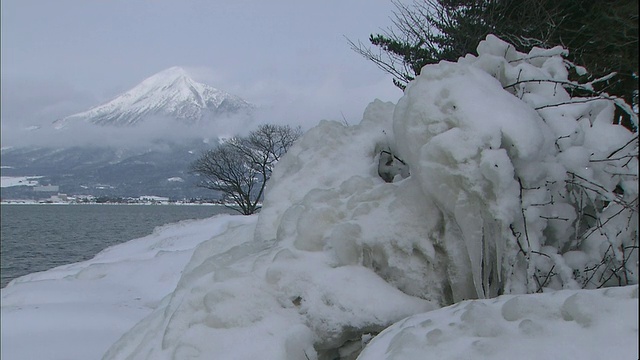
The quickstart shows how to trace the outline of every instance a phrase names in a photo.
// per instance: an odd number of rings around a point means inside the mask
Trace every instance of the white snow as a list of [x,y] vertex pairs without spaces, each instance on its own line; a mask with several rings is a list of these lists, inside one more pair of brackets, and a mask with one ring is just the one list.
[[465,301],[439,310],[413,316],[396,323],[376,337],[360,355],[359,360],[381,360],[478,359],[502,360],[516,359],[638,359],[638,285],[604,290],[564,290],[549,294],[507,295],[490,300]]
[[36,179],[42,178],[42,176],[19,176],[15,177],[9,176],[2,176],[0,179],[0,187],[2,188],[6,187],[21,186],[38,186],[39,182]]
[[[47,271],[28,275],[14,280],[5,288],[1,289],[1,344],[0,351],[2,359],[100,359],[103,353],[127,330],[159,306],[162,299],[174,289],[184,268],[197,245],[220,233],[243,224],[251,223],[253,219],[236,216],[222,215],[210,219],[186,221],[156,229],[151,235],[106,249],[88,261],[63,266]],[[223,251],[233,246],[234,242],[216,243],[215,251]]]
[[163,197],[151,195],[144,195],[137,198],[142,201],[151,201],[166,202],[170,201],[168,197]]
[[[575,100],[557,83],[569,82],[564,49],[535,49],[524,55],[491,35],[478,48],[478,55],[425,67],[397,104],[375,101],[368,106],[359,125],[351,126],[325,120],[305,134],[276,165],[260,214],[249,217],[220,217],[167,227],[153,235],[108,249],[93,260],[18,279],[2,291],[2,323],[3,359],[39,358],[126,359],[355,359],[360,353],[360,359],[465,358],[638,358],[637,134],[613,123],[614,103],[602,98]],[[382,151],[386,155],[385,180],[379,174]],[[386,167],[389,158],[398,163]]]

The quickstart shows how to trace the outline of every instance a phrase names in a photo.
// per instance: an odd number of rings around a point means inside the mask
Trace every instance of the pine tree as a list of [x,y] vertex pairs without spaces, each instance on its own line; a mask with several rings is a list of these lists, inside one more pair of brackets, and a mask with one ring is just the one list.
[[[591,78],[579,80],[589,81],[615,73],[613,77],[598,83],[593,90],[622,98],[629,104],[638,107],[638,0],[612,1],[570,0],[489,0],[481,1],[459,0],[417,0],[409,5],[394,1],[393,27],[382,34],[372,34],[369,39],[370,43],[379,49],[379,53],[361,43],[349,42],[354,50],[375,63],[382,69],[394,76],[394,84],[403,89],[418,73],[423,66],[444,60],[453,61],[462,56],[475,52],[477,45],[490,33],[511,42],[519,51],[526,52],[535,47],[550,48],[559,45],[569,50],[568,60],[585,67]],[[581,74],[573,73],[573,78],[577,81]]]

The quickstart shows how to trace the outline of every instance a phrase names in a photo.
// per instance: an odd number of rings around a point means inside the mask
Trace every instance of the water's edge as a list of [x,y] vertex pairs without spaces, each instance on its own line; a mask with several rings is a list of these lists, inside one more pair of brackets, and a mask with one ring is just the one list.
[[1,219],[0,266],[0,284],[3,289],[12,279],[32,273],[47,270],[58,266],[90,259],[105,248],[151,234],[156,227],[189,219],[201,219],[224,213],[234,213],[224,206],[174,205],[150,205],[110,204],[106,206],[102,204],[0,204]]

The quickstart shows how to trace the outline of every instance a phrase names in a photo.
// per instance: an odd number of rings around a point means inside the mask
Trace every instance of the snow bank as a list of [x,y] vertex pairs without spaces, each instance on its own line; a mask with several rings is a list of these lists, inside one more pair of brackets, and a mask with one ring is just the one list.
[[[15,359],[99,359],[109,347],[125,332],[155,309],[166,295],[174,290],[182,272],[198,244],[230,228],[250,222],[251,218],[222,215],[210,219],[187,221],[158,228],[151,235],[106,249],[88,261],[62,266],[43,272],[28,275],[15,279],[1,290],[1,359]],[[219,252],[234,244],[220,243]]]
[[410,317],[395,324],[373,339],[360,355],[357,360],[493,359],[638,359],[638,285],[602,290],[564,290],[548,294],[519,295],[515,296],[507,295],[490,300],[465,301],[442,309]]
[[[134,358],[165,359],[182,359],[189,356],[207,358],[211,353],[220,358],[302,359],[306,356],[317,359],[317,354],[336,357],[338,350],[353,341],[359,342],[362,329],[377,333],[394,322],[413,313],[436,308],[430,302],[406,295],[380,278],[371,269],[358,265],[357,259],[340,265],[334,251],[315,251],[308,249],[317,239],[301,245],[305,250],[275,239],[253,239],[253,226],[243,226],[200,245],[165,307],[160,307],[113,346],[105,358],[119,359],[125,354]],[[241,243],[225,252],[211,251],[215,244],[233,242],[243,238]],[[357,238],[357,231],[342,226],[342,231],[333,231],[334,236],[350,234]],[[251,346],[246,346],[247,339],[251,339]],[[321,227],[324,220],[318,218]]]
[[2,176],[0,179],[0,188],[19,186],[30,186],[34,187],[39,185],[39,183],[36,179],[42,178],[44,176],[32,176],[24,177],[26,176],[18,177]]

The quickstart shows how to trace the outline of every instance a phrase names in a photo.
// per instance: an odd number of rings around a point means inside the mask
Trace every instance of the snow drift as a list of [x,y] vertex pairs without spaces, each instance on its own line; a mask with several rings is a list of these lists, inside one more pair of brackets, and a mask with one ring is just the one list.
[[[490,300],[465,301],[439,310],[413,316],[396,323],[374,338],[358,359],[367,360],[492,359],[622,359],[638,359],[637,325],[638,307],[638,286],[629,286],[589,291],[562,290],[551,294],[506,295]],[[635,328],[630,318],[635,319]]]
[[[614,107],[629,108],[601,93],[588,98],[571,98],[570,89],[590,90],[590,85],[568,81],[569,71],[584,71],[563,60],[561,48],[518,53],[508,44],[490,35],[478,48],[478,56],[470,55],[456,62],[425,66],[397,105],[375,101],[366,110],[360,125],[349,127],[325,120],[302,137],[276,167],[261,213],[253,223],[237,227],[199,245],[174,291],[160,306],[113,345],[104,359],[158,359],[215,358],[308,359],[356,358],[369,334],[376,334],[402,318],[465,300],[554,290],[637,284],[638,265],[637,236],[637,135],[614,123]],[[215,252],[216,243],[236,243],[227,251]],[[637,326],[630,332],[637,336]]]
[[[190,259],[197,245],[234,227],[252,223],[252,219],[238,216],[220,215],[208,219],[198,220],[188,220],[156,228],[152,234],[105,249],[90,260],[62,266],[42,272],[30,274],[13,280],[6,287],[1,289],[1,335],[0,358],[7,360],[18,360],[27,359],[52,360],[69,359],[90,360],[99,359],[121,335],[158,307],[162,300],[175,289],[182,271]],[[218,243],[215,251],[222,252],[234,247],[234,243]]]

